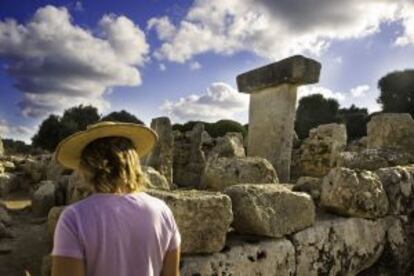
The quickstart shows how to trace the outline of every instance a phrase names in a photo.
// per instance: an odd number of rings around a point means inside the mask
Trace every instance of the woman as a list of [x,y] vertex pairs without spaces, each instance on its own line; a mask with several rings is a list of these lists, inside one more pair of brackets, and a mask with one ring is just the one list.
[[160,275],[179,275],[180,243],[180,235],[171,211],[164,202],[143,192],[144,177],[140,165],[139,158],[149,152],[157,140],[156,133],[145,126],[129,123],[102,122],[91,126],[85,131],[76,133],[62,141],[56,149],[55,158],[62,166],[76,170],[91,187],[94,192],[90,197],[69,206],[64,209],[56,227],[54,238],[52,269],[52,276],[124,276],[141,275],[145,276]]

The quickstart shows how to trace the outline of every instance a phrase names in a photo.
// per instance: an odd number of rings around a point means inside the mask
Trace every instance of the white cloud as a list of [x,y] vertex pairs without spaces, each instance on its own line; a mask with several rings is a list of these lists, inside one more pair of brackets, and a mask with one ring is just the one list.
[[193,94],[183,97],[176,101],[167,101],[161,106],[161,110],[167,113],[177,120],[183,122],[191,120],[200,120],[212,122],[222,119],[234,119],[236,113],[248,110],[249,96],[238,92],[228,84],[220,82],[217,82],[210,85],[203,94]]
[[191,70],[196,71],[194,70],[198,70],[202,68],[202,66],[199,62],[195,61],[191,62],[190,62],[189,66]]
[[399,16],[397,17],[401,18],[401,21],[404,29],[403,34],[398,37],[395,41],[395,45],[400,46],[405,46],[414,44],[414,3],[413,3],[408,0],[406,0],[404,5],[399,11]]
[[355,87],[350,90],[350,94],[355,98],[358,98],[366,96],[366,91],[367,93],[370,89],[371,88],[367,85],[362,85]]
[[169,17],[153,18],[148,22],[149,29],[155,29],[159,38],[163,43],[155,53],[156,58],[182,63],[192,59],[196,55],[208,52],[223,54],[231,54],[242,51],[249,51],[269,59],[277,59],[298,53],[318,55],[329,46],[332,41],[365,37],[379,31],[381,23],[399,21],[405,28],[404,34],[397,40],[397,44],[402,45],[414,42],[414,7],[408,0],[349,0],[343,1],[321,0],[282,0],[278,1],[270,0],[208,0],[196,0],[182,21],[173,26]]
[[34,132],[34,130],[35,129],[19,125],[15,126],[11,125],[5,120],[0,119],[0,139],[5,138],[10,138],[12,139],[25,141],[26,143],[30,143],[30,139]]
[[298,100],[301,98],[311,95],[317,94],[321,94],[322,95],[326,98],[332,98],[338,100],[340,103],[345,101],[346,97],[344,93],[338,92],[334,92],[331,90],[327,88],[316,85],[312,86],[300,86],[298,89]]
[[74,25],[67,9],[49,6],[38,9],[31,20],[23,25],[13,20],[0,21],[0,57],[4,57],[8,63],[7,68],[8,73],[15,79],[15,86],[24,93],[24,98],[19,104],[23,114],[27,116],[39,117],[44,116],[51,112],[59,112],[68,107],[82,103],[86,105],[90,103],[100,108],[104,108],[110,106],[103,97],[106,90],[113,86],[120,85],[136,86],[141,83],[140,71],[136,68],[145,62],[145,58],[149,50],[144,33],[130,20],[124,16],[104,15],[98,25],[98,34],[94,35],[90,30]]
[[166,69],[166,65],[161,63],[160,65],[159,63],[159,67],[160,71],[166,71],[167,67]]

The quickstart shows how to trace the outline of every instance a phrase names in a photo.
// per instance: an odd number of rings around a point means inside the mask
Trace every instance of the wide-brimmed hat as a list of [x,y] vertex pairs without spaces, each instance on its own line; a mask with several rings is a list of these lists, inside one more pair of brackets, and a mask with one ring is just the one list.
[[60,142],[56,149],[54,158],[58,163],[67,168],[74,169],[78,168],[83,149],[90,143],[96,139],[108,137],[124,137],[130,139],[133,143],[139,156],[142,157],[148,154],[158,139],[158,134],[150,128],[143,125],[133,123],[113,122],[105,121],[90,125],[89,125],[85,131],[80,131],[71,135]]

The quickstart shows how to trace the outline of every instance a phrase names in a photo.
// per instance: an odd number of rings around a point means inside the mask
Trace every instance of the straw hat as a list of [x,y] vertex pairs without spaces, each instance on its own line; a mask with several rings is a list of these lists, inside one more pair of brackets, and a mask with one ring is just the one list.
[[58,144],[55,153],[55,160],[63,166],[72,169],[77,169],[78,167],[83,149],[91,142],[97,139],[107,137],[124,137],[130,139],[134,144],[139,156],[142,157],[146,155],[151,150],[158,138],[156,132],[146,126],[133,123],[113,122],[104,121],[88,126],[86,130],[78,132],[66,138]]

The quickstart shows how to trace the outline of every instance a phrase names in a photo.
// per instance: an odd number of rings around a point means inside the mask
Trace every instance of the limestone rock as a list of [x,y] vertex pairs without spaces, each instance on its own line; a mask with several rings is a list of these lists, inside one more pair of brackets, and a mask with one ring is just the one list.
[[305,177],[300,177],[297,182],[292,188],[293,191],[300,192],[304,192],[310,195],[314,201],[315,203],[319,203],[322,187],[322,179],[313,177],[309,177],[303,176]]
[[381,256],[376,263],[360,274],[360,276],[374,276],[378,275],[382,276],[405,275],[412,275],[414,262],[414,255],[413,236],[412,231],[406,216],[389,216],[384,219],[387,231],[384,249]]
[[5,153],[2,139],[1,138],[0,136],[0,157],[4,155]]
[[278,183],[279,181],[276,172],[271,164],[266,159],[258,157],[234,158],[221,157],[217,158],[209,158],[202,176],[201,183],[201,187],[206,189],[220,191],[230,186],[242,183]]
[[355,275],[374,264],[381,254],[384,246],[385,234],[386,230],[382,220],[369,220],[358,218],[328,218],[324,219],[318,219],[314,226],[293,235],[292,240],[296,250],[296,275],[300,276],[335,275]]
[[158,118],[154,118],[151,122],[151,127],[158,135],[158,142],[154,146],[152,150],[145,159],[144,165],[153,167],[163,175],[164,175],[170,185],[173,179],[173,158],[174,140],[171,123],[169,117],[160,117]]
[[17,177],[16,174],[12,173],[3,173],[5,174],[0,174],[0,197],[3,196],[3,197],[8,195],[11,192],[19,188],[19,182]]
[[414,121],[410,114],[383,113],[373,117],[367,125],[367,140],[368,148],[377,148],[394,149],[409,153],[414,155]]
[[39,216],[47,216],[50,209],[55,206],[55,183],[52,181],[42,181],[41,185],[40,186],[35,192],[33,195],[32,202],[32,208],[34,215]]
[[85,198],[91,194],[92,192],[92,187],[91,187],[82,181],[82,179],[76,171],[71,174],[72,175],[67,176],[66,200],[66,204],[71,204],[81,200]]
[[12,220],[5,205],[0,204],[0,222],[7,226],[9,226],[10,225]]
[[337,167],[345,167],[353,169],[376,170],[382,168],[395,166],[400,165],[405,165],[409,164],[414,163],[414,156],[407,153],[383,149],[365,149],[359,152],[343,152],[339,154],[337,162]]
[[211,255],[191,256],[185,256],[182,258],[181,275],[264,275],[268,276],[275,275],[294,275],[295,269],[295,252],[292,243],[286,239],[251,240],[247,242],[233,237],[226,245],[227,250],[219,253],[215,253]]
[[223,194],[211,192],[206,192],[194,190],[175,190],[172,192],[156,190],[150,190],[148,193],[166,202],[172,211],[182,237],[181,249],[183,253],[209,253],[218,252],[224,248],[226,236],[233,218],[231,207],[231,201],[229,197]]
[[145,173],[146,177],[146,186],[149,188],[153,189],[170,190],[170,187],[168,182],[165,176],[160,174],[158,171],[151,167],[147,166],[142,166],[143,172]]
[[[229,132],[222,137],[218,137],[213,140],[211,144],[211,149],[207,151],[207,159],[211,156],[222,157],[245,157],[246,155],[243,143],[243,137],[241,133],[233,132]],[[203,150],[205,150],[205,147],[203,147]]]
[[61,214],[65,208],[65,206],[56,206],[52,208],[51,208],[48,214],[48,221],[47,219],[48,229],[49,235],[52,241],[53,241],[54,234],[58,220]]
[[49,255],[45,256],[44,256],[42,260],[41,271],[41,276],[50,276],[52,272],[52,257]]
[[237,233],[258,235],[272,237],[279,237],[296,232],[310,226],[314,223],[315,215],[315,207],[309,195],[302,193],[293,192],[286,188],[278,184],[239,184],[226,189],[225,193],[231,197],[234,217],[233,225]]
[[389,202],[389,214],[402,214],[407,215],[414,211],[414,165],[409,166],[403,166],[386,168],[380,169],[376,171],[388,196]]
[[199,187],[201,175],[204,169],[206,162],[205,154],[202,150],[202,139],[204,128],[203,123],[199,123],[194,126],[192,130],[185,133],[181,133],[178,131],[174,131],[173,174],[174,183],[182,187]]
[[8,161],[4,160],[6,161],[1,161],[0,163],[2,167],[3,167],[5,172],[11,172],[11,173],[15,171],[16,167],[14,163],[10,161]]
[[329,174],[323,179],[321,198],[320,205],[331,211],[341,215],[365,218],[376,218],[385,216],[387,214],[389,206],[387,195],[378,176],[374,173],[369,171],[356,171],[345,168],[336,168],[331,170]]
[[335,167],[338,156],[339,153],[345,149],[347,142],[347,134],[345,125],[332,123],[332,124],[321,125],[316,128],[310,130],[309,137],[304,140],[301,145],[296,158],[293,163],[292,173],[294,177],[305,176],[322,177],[326,175],[331,168]]

